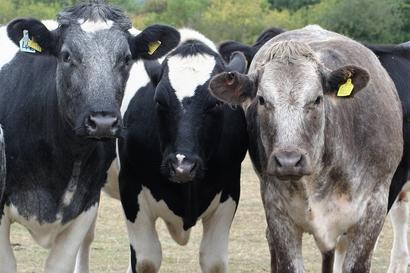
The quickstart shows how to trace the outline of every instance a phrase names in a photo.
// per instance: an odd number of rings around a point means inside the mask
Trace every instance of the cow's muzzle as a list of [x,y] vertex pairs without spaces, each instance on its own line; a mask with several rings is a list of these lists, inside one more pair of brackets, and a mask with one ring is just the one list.
[[105,139],[114,138],[118,136],[120,132],[121,128],[122,121],[120,115],[115,113],[101,112],[92,113],[85,119],[84,124],[86,131],[87,137],[91,138],[100,139]]
[[306,175],[311,174],[311,169],[309,159],[303,152],[296,150],[282,150],[273,153],[269,161],[268,174],[275,176],[282,180],[297,180]]
[[180,154],[175,154],[177,155],[172,155],[168,157],[167,163],[168,175],[170,181],[178,183],[184,183],[196,180],[200,172],[201,166],[201,160],[194,157],[190,157]]

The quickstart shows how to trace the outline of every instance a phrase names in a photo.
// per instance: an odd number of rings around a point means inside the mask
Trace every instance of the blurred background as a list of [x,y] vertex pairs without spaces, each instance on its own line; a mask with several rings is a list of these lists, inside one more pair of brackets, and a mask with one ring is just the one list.
[[[140,29],[152,23],[164,23],[179,27],[185,26],[193,28],[201,32],[216,42],[227,40],[235,40],[250,44],[254,42],[257,36],[265,29],[269,27],[280,27],[288,30],[301,27],[309,24],[318,24],[325,28],[347,35],[361,42],[380,43],[400,43],[410,40],[410,0],[112,0],[106,1],[122,7],[132,19],[135,27]],[[78,0],[0,0],[0,24],[5,24],[13,18],[22,16],[43,19],[55,19],[57,12],[70,5],[74,4]]]

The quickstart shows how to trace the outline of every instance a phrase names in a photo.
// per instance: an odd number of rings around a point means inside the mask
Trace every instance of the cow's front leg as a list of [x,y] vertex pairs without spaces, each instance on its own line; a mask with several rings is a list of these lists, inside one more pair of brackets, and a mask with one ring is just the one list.
[[10,241],[10,221],[7,215],[7,213],[3,214],[1,210],[0,215],[1,222],[0,220],[0,273],[17,273],[16,265],[16,261],[13,252]]
[[80,247],[76,260],[76,264],[74,273],[88,273],[90,272],[89,267],[89,259],[91,247],[91,245],[94,239],[95,230],[97,217],[97,213],[96,215],[93,222],[84,239]]
[[59,234],[51,248],[45,267],[45,273],[73,273],[76,261],[76,257],[81,245],[94,222],[97,215],[98,208],[98,204],[95,204],[72,221],[68,227],[64,231]]
[[369,273],[371,268],[371,257],[378,237],[382,229],[387,211],[387,194],[383,198],[381,195],[377,196],[372,196],[372,198],[367,205],[365,213],[361,219],[355,226],[351,228],[347,234],[348,241],[348,245],[345,258],[343,265],[343,273]]
[[214,213],[207,218],[203,218],[203,236],[200,247],[200,265],[203,273],[223,273],[227,272],[228,260],[228,249],[229,233],[232,221],[236,210],[237,204],[232,198],[228,198],[227,200],[220,204]]
[[406,273],[407,271],[409,257],[409,253],[407,243],[408,215],[409,214],[407,192],[401,192],[399,197],[394,204],[389,214],[393,229],[394,237],[393,246],[391,252],[390,263],[388,273]]
[[[158,273],[162,259],[162,253],[161,246],[155,226],[156,217],[153,216],[149,207],[145,202],[144,198],[140,196],[139,201],[139,210],[134,221],[131,219],[127,219],[126,223],[130,244],[130,262],[128,270],[128,273]],[[127,216],[127,211],[128,206],[123,206]]]
[[270,272],[274,273],[278,272],[283,273],[304,273],[302,250],[302,238],[303,232],[292,221],[280,201],[282,207],[278,207],[279,196],[271,183],[261,184],[261,193],[265,211],[269,231],[267,232],[269,247],[271,250],[271,260],[276,259],[276,264],[271,261],[272,267]]

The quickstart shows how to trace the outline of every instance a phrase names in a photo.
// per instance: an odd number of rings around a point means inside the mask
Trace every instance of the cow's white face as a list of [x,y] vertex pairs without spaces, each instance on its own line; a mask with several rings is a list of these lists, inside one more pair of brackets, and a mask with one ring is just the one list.
[[310,174],[312,170],[312,163],[319,161],[324,145],[324,125],[323,80],[317,63],[308,61],[290,63],[270,62],[265,65],[258,78],[257,103],[257,115],[260,126],[260,135],[268,160],[267,173],[283,178],[298,177]]
[[247,113],[247,122],[258,137],[254,146],[260,147],[267,165],[263,166],[265,174],[286,180],[297,180],[306,175],[310,174],[320,162],[325,148],[324,144],[325,132],[325,109],[330,107],[328,101],[337,99],[336,94],[340,86],[349,80],[354,86],[348,96],[352,95],[366,86],[369,79],[368,73],[357,66],[345,66],[326,74],[323,65],[319,62],[311,48],[306,44],[290,41],[272,43],[269,47],[260,53],[253,62],[254,68],[249,75],[243,75],[236,73],[223,73],[213,78],[210,83],[210,89],[212,94],[221,100],[233,104],[241,104]]

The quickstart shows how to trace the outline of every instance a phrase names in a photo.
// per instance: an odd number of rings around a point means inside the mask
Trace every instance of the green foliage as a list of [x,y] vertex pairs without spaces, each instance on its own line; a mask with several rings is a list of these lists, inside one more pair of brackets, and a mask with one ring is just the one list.
[[273,9],[283,10],[286,9],[291,11],[295,11],[301,8],[307,8],[308,6],[316,4],[320,2],[320,0],[268,0],[268,2]]
[[[153,23],[164,23],[179,27],[189,27],[199,30],[216,42],[231,39],[252,44],[261,31],[269,27],[280,27],[288,30],[302,27],[308,24],[318,24],[325,28],[344,34],[360,41],[376,43],[398,43],[410,40],[410,0],[253,0],[113,0],[106,1],[125,9],[137,28],[142,28]],[[0,24],[4,24],[16,17],[26,16],[44,19],[54,19],[60,10],[82,0],[0,0]]]
[[381,0],[347,0],[341,1],[333,0],[329,0],[322,4],[322,9],[316,9],[317,14],[313,18],[324,27],[362,41],[377,43],[390,43],[400,40],[401,21],[399,9],[399,1],[395,0],[379,1]]

